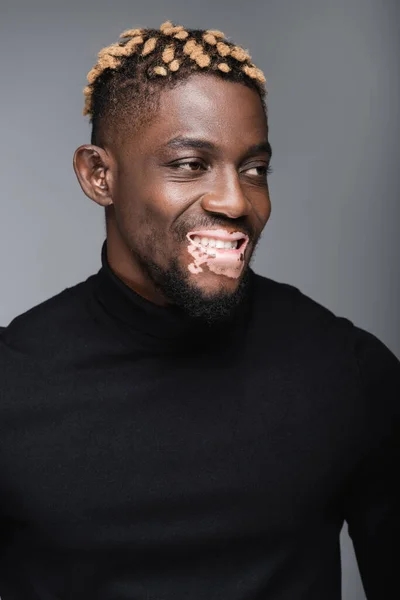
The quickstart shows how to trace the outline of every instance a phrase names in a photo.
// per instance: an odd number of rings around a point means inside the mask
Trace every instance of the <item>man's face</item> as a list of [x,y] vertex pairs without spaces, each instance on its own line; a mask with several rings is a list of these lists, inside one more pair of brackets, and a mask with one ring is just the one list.
[[[124,273],[134,287],[135,281],[147,297],[161,304],[176,304],[190,314],[211,323],[228,317],[243,298],[247,289],[250,260],[271,211],[267,180],[267,173],[270,157],[267,122],[260,98],[256,92],[240,84],[226,81],[212,76],[194,75],[177,87],[162,92],[156,116],[135,135],[125,135],[113,153],[116,167],[112,191],[114,217],[111,226],[118,230],[107,236],[109,246],[119,237],[129,252],[129,271]],[[219,248],[224,237],[231,238],[232,231],[248,237],[235,242],[240,248]]]

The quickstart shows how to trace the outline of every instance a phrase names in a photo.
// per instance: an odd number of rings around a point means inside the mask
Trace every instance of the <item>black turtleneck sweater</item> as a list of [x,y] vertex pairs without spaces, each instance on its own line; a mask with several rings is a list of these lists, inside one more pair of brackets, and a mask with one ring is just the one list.
[[368,600],[392,600],[399,597],[399,481],[400,363],[387,347],[373,335],[329,311],[292,286],[252,273],[248,298],[232,320],[215,328],[202,327],[178,310],[154,305],[130,289],[111,271],[104,242],[101,271],[15,318],[0,334],[0,595],[3,600],[337,600],[341,598],[340,529],[347,520]]

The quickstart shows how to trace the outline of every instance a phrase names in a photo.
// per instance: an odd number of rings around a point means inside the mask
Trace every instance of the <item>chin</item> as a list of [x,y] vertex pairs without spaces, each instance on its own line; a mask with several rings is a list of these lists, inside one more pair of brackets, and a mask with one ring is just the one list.
[[151,261],[147,261],[146,266],[149,274],[157,288],[170,303],[178,307],[189,316],[210,324],[222,322],[230,318],[244,299],[248,291],[247,286],[249,278],[249,271],[247,267],[242,271],[240,277],[236,279],[213,273],[206,267],[202,267],[202,272],[195,274],[189,272],[187,266],[182,266],[176,256],[167,267],[163,267]]
[[194,274],[190,276],[190,283],[196,287],[199,291],[203,291],[205,295],[214,294],[212,295],[231,294],[239,286],[241,281],[243,278],[243,272],[240,277],[234,278],[220,274],[216,274],[205,269],[204,272],[199,274]]
[[192,276],[184,283],[182,280],[179,292],[179,297],[175,296],[175,303],[187,314],[195,318],[206,322],[210,325],[223,322],[228,319],[230,319],[244,299],[248,291],[248,272],[244,271],[241,277],[236,279],[216,275],[213,273],[207,273],[202,282],[200,279],[203,273],[198,276]]

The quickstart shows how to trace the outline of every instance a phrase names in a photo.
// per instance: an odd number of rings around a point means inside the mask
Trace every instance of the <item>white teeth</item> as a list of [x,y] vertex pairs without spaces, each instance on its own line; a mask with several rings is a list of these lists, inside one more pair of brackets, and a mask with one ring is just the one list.
[[[238,245],[238,241],[236,240],[230,241],[226,241],[213,238],[201,237],[197,235],[193,237],[193,241],[197,244],[202,246],[206,248],[231,249],[236,249]],[[213,255],[215,256],[215,252]]]

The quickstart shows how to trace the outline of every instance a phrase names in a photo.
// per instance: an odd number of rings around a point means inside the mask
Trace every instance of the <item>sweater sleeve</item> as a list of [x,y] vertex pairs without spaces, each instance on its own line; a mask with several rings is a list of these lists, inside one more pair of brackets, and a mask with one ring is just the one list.
[[356,340],[354,349],[365,400],[367,451],[352,478],[345,499],[345,512],[344,517],[347,522],[349,535],[352,540],[363,586],[368,600],[392,600],[400,597],[400,405],[400,362],[390,350],[372,334],[356,327]]

